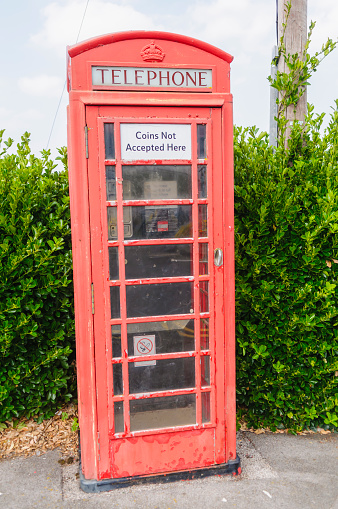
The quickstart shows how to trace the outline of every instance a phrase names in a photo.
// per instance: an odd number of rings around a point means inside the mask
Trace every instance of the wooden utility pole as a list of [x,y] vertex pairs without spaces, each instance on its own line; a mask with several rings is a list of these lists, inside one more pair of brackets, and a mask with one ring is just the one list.
[[[291,0],[291,8],[284,37],[284,42],[286,50],[286,54],[293,54],[298,53],[300,59],[301,59],[304,51],[307,38],[307,0]],[[286,117],[288,121],[299,120],[297,121],[303,122],[307,111],[307,94],[306,87],[304,93],[297,103],[296,108],[292,104],[287,108]],[[278,0],[278,39],[279,43],[284,30],[283,25],[286,21],[286,6],[289,0]],[[288,72],[288,69],[282,57],[278,61],[278,70],[281,72]]]
[[[278,93],[277,89],[271,86],[270,89],[270,115],[269,138],[269,142],[272,147],[277,147],[278,143],[278,125],[277,120],[278,114],[278,104],[277,106]],[[274,45],[272,53],[271,74],[271,78],[275,81],[277,74],[277,70],[276,59],[278,56],[278,49],[277,45]]]

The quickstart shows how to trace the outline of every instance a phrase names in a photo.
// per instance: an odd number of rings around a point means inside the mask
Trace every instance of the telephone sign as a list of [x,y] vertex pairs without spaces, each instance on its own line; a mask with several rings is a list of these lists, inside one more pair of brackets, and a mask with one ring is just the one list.
[[103,87],[110,87],[110,88],[135,86],[142,87],[157,87],[166,88],[170,87],[181,88],[195,87],[193,88],[212,88],[212,69],[188,69],[166,68],[144,68],[128,67],[92,66],[92,84],[95,89],[99,89]]
[[79,415],[81,446],[81,486],[86,491],[101,491],[148,480],[161,482],[208,475],[241,472],[236,449],[234,312],[234,227],[233,210],[232,99],[229,80],[231,56],[211,45],[176,34],[134,31],[97,37],[69,48],[68,82],[69,98],[68,146],[74,273]]

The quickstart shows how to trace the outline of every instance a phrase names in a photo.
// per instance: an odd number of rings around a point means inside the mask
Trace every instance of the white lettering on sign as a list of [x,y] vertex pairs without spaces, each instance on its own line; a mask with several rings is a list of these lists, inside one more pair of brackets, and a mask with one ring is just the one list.
[[121,159],[129,161],[159,159],[163,160],[184,159],[191,159],[191,124],[121,124],[120,128],[121,140]]
[[[133,336],[134,346],[134,355],[137,356],[156,355],[155,340],[155,335],[145,335],[141,336]],[[146,361],[134,362],[135,367],[145,366],[156,365],[156,360]]]
[[116,67],[108,66],[92,66],[92,82],[93,88],[110,87],[116,88],[125,87],[144,87],[177,88],[212,89],[212,69],[156,68]]

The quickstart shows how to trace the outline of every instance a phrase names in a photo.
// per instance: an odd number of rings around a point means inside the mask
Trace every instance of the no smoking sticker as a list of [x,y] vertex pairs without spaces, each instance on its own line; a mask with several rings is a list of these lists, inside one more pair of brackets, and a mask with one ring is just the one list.
[[[140,336],[133,336],[134,346],[134,355],[137,356],[156,355],[155,339],[155,335],[144,335]],[[145,366],[156,365],[156,360],[152,360],[148,361],[144,361],[136,362],[134,364],[135,367]]]

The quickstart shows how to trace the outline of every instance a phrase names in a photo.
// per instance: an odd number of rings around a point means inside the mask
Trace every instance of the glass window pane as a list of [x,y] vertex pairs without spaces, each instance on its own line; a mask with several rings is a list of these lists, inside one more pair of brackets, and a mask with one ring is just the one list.
[[122,167],[123,181],[123,193],[124,199],[189,199],[192,197],[191,176],[191,165],[129,165]]
[[[107,216],[108,236],[108,240],[116,240],[118,235],[117,218],[117,207],[107,207]],[[133,229],[132,220],[132,214],[131,207],[123,207],[124,231],[124,238],[128,238],[132,237],[132,227]]]
[[128,200],[132,199],[131,190],[131,181],[126,181],[124,182],[123,183],[123,200]]
[[204,393],[202,393],[202,423],[207,423],[211,421],[210,401],[210,393],[208,392]]
[[208,281],[202,281],[199,283],[200,291],[200,311],[201,313],[210,311],[209,310],[209,285]]
[[126,263],[125,270],[127,279],[166,277],[175,277],[192,275],[192,245],[183,244],[177,245],[161,245],[139,246],[126,246],[125,251],[125,259]]
[[207,237],[208,233],[207,226],[207,205],[198,205],[198,217],[199,223],[198,227],[199,231],[199,237]]
[[114,395],[122,395],[123,393],[123,387],[122,368],[122,364],[113,364],[113,387]]
[[110,123],[105,123],[104,126],[104,131],[105,153],[105,159],[114,159],[115,157],[115,151],[114,130],[114,124]]
[[203,198],[207,198],[207,166],[205,165],[198,165],[198,198],[202,199]]
[[112,344],[112,352],[113,358],[118,358],[122,357],[121,340],[121,325],[113,325],[111,326]]
[[197,158],[199,159],[203,159],[207,157],[206,148],[206,124],[197,124]]
[[124,231],[124,238],[126,239],[131,238],[133,234],[132,215],[132,208],[130,207],[123,207],[123,211]]
[[193,284],[189,282],[184,282],[180,283],[165,283],[145,285],[136,285],[126,286],[127,313],[127,317],[156,316],[165,315],[193,313]]
[[208,274],[208,249],[209,245],[206,243],[203,243],[199,244],[199,275],[204,275]]
[[112,280],[118,280],[119,278],[119,267],[118,252],[118,248],[116,247],[110,247],[108,248],[109,260],[109,279]]
[[120,318],[120,287],[116,286],[111,286],[110,289],[111,309],[111,319],[115,319]]
[[130,421],[131,431],[154,429],[177,426],[191,425],[196,423],[196,394],[183,395],[136,400],[130,402]]
[[165,359],[153,361],[144,361],[148,364],[146,366],[142,365],[142,361],[129,363],[129,393],[138,393],[158,391],[183,389],[195,387],[195,357],[187,357],[189,358]]
[[195,349],[194,332],[194,320],[175,320],[173,321],[167,321],[129,324],[127,325],[128,341],[128,349],[129,355],[135,355],[135,337],[138,337],[142,335],[148,336],[149,335],[154,336],[155,350],[157,354],[188,351],[192,351]]
[[123,402],[114,402],[114,432],[117,433],[124,432],[124,413]]
[[107,216],[108,236],[108,240],[116,240],[117,238],[117,208],[115,207],[107,207]]
[[209,350],[209,319],[207,318],[201,318],[200,321],[200,338],[201,350]]
[[130,207],[131,211],[131,230],[130,238],[135,239],[180,238],[192,238],[192,209],[191,205],[186,205],[178,206],[174,205],[163,207],[150,206],[144,207],[140,206]]
[[210,356],[202,356],[201,359],[201,382],[202,386],[209,386],[210,384]]
[[111,166],[106,166],[106,188],[107,200],[109,201],[116,200],[116,187],[115,170],[115,166],[109,165]]

